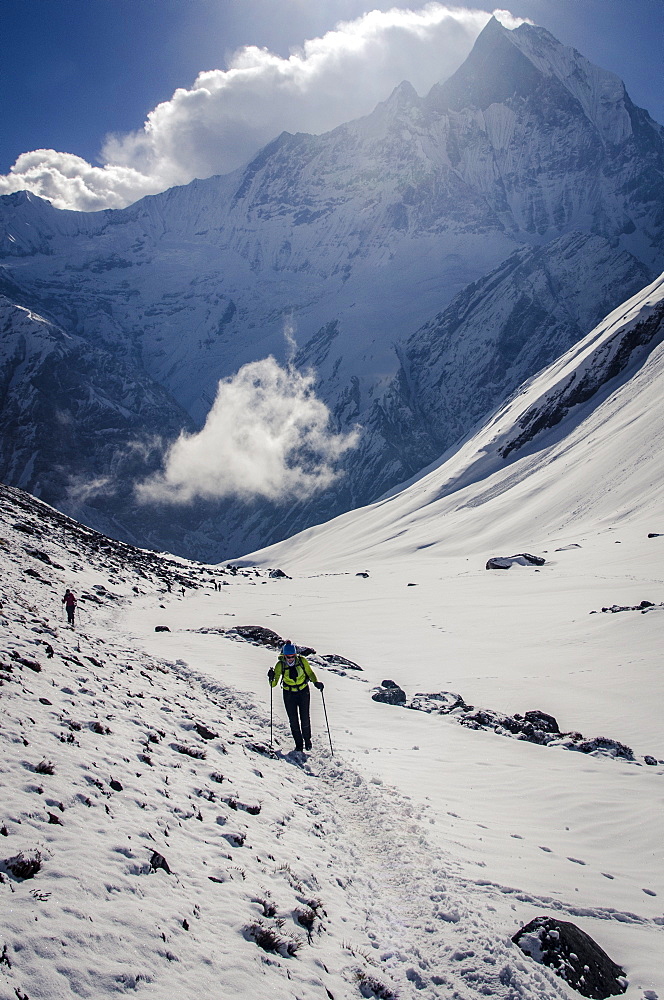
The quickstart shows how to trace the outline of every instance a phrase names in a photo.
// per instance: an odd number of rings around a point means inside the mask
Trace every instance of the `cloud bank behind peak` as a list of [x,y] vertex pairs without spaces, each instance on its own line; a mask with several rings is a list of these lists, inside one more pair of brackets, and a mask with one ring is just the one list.
[[[226,173],[246,163],[259,149],[282,131],[321,133],[351,119],[367,114],[403,80],[409,80],[419,93],[426,93],[435,83],[447,78],[462,63],[490,16],[486,11],[447,7],[435,1],[417,10],[371,11],[354,20],[341,23],[321,37],[308,40],[286,58],[254,46],[243,47],[232,55],[227,69],[200,72],[191,88],[178,88],[171,98],[150,111],[142,128],[127,134],[106,136],[98,167],[71,153],[43,149],[22,153],[7,175],[0,176],[0,195],[26,189],[50,201],[58,208],[92,211],[123,207],[143,197],[198,178]],[[507,28],[519,23],[506,11],[496,12]]]

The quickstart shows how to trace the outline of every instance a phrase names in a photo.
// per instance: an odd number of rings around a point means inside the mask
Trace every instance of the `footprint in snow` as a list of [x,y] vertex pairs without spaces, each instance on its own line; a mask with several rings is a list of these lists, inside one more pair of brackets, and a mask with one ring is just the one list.
[[552,849],[549,848],[545,846],[542,846],[540,845],[539,849],[547,853],[553,853]]
[[570,862],[584,866],[586,865],[586,862],[580,859],[578,859],[573,857],[569,857],[566,859],[570,861]]
[[641,890],[647,895],[655,897],[657,894],[655,891],[648,889],[645,888]]

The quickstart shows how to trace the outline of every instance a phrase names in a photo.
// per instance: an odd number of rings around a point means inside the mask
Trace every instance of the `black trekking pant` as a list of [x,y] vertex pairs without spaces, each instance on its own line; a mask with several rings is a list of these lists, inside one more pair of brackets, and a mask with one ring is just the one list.
[[310,690],[308,685],[300,691],[290,691],[284,687],[283,692],[284,703],[296,749],[301,750],[311,742],[310,703]]

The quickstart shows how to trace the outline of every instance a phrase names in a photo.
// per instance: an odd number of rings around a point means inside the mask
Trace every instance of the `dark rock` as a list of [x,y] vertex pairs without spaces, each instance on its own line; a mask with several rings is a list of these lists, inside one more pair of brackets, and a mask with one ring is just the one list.
[[589,754],[599,750],[611,756],[629,760],[634,760],[634,754],[632,749],[616,740],[604,737],[595,737],[595,738],[584,740],[574,745],[573,749]]
[[652,766],[656,766],[658,762],[657,759],[647,754],[644,758],[644,762],[648,765]]
[[122,791],[123,787],[122,783],[116,779],[111,779],[109,783],[111,788],[115,791]]
[[280,649],[284,642],[281,636],[269,629],[259,626],[236,626],[228,631],[236,634],[246,641],[255,642],[273,649]]
[[152,854],[150,861],[150,866],[152,871],[156,871],[160,869],[164,871],[168,874],[173,874],[165,858],[160,853],[155,850]]
[[206,740],[211,740],[217,738],[218,734],[207,727],[201,723],[196,723],[195,726],[196,731],[200,737]]
[[507,557],[493,557],[488,560],[485,569],[508,569],[515,563],[525,566],[534,565],[539,566],[544,565],[546,561],[543,557],[535,556],[526,552]]
[[372,696],[372,700],[392,705],[405,705],[406,701],[406,694],[394,681],[388,680],[384,680],[381,687],[375,690]]
[[648,538],[662,537],[662,533],[658,533],[652,532],[648,534]]
[[512,939],[523,951],[537,962],[548,967],[585,997],[601,1000],[625,992],[628,985],[623,969],[614,962],[592,938],[573,923],[546,916],[540,916],[531,921],[517,932]]
[[558,723],[554,717],[538,710],[533,710],[525,712],[525,719],[533,725],[537,729],[550,733],[560,733]]
[[321,658],[328,663],[335,666],[340,666],[346,669],[362,671],[361,667],[352,661],[338,654],[329,654],[327,655],[322,655]]
[[280,569],[276,568],[269,571],[269,577],[275,579],[292,579],[287,574]]
[[358,577],[365,578],[369,578],[369,573],[365,571],[363,572],[359,572],[355,574],[357,578]]
[[25,880],[32,878],[41,870],[42,864],[41,852],[37,851],[32,855],[26,854],[22,852],[11,858],[5,859],[4,864],[6,868],[18,879]]
[[170,632],[170,628],[168,626],[160,625],[155,627],[155,632]]

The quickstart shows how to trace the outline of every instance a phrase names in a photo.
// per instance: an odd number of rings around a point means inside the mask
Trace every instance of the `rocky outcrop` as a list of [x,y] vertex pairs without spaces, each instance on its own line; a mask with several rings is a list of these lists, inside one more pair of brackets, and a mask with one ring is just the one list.
[[[432,714],[449,716],[461,725],[474,730],[487,730],[502,736],[514,738],[539,745],[610,757],[640,764],[632,748],[616,740],[606,737],[587,738],[578,732],[562,732],[555,717],[540,710],[530,710],[522,714],[509,715],[490,709],[476,707],[467,703],[460,694],[447,691],[428,693],[417,692],[409,701],[404,691],[394,681],[384,680],[381,687],[372,694],[373,700]],[[641,758],[644,763],[655,765],[659,763],[652,755]]]
[[512,565],[516,564],[524,566],[539,566],[544,565],[546,560],[542,557],[537,556],[527,553],[519,553],[519,554],[507,557],[491,557],[487,562],[485,567],[487,570],[492,569],[509,569]]
[[625,993],[629,985],[624,972],[588,934],[572,923],[548,916],[538,916],[520,929],[512,938],[522,951],[535,961],[548,967],[583,996],[597,1000],[605,1000],[609,997]]

